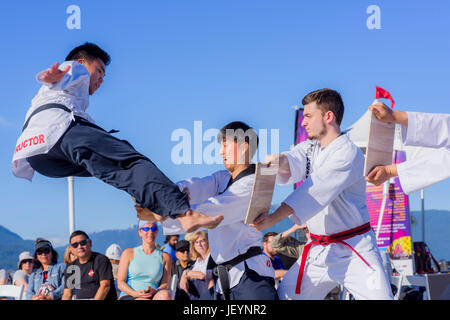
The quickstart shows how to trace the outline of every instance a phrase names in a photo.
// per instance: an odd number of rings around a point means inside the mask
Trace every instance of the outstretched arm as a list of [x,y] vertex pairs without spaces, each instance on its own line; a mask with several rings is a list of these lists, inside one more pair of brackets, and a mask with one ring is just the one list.
[[40,79],[44,82],[49,84],[53,84],[61,80],[68,71],[70,70],[71,66],[67,66],[64,70],[60,70],[58,67],[59,63],[57,61],[51,68],[45,71],[40,75]]
[[374,169],[370,171],[366,178],[366,181],[375,185],[378,186],[382,184],[390,178],[398,176],[397,168],[397,164],[391,164],[393,165],[379,166],[375,167]]
[[406,112],[397,110],[393,110],[391,109],[381,102],[376,103],[376,104],[369,106],[369,110],[371,110],[377,119],[385,123],[395,123],[400,124],[406,127],[408,127],[408,115]]

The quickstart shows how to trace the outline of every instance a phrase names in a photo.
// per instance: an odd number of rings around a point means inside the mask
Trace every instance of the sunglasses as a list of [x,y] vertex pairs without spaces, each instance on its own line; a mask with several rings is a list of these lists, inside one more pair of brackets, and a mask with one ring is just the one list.
[[45,254],[49,254],[51,250],[48,248],[42,248],[44,249],[40,249],[36,251],[36,254],[39,255]]
[[23,263],[24,264],[29,263],[33,263],[33,260],[31,259],[27,259],[22,261]]
[[150,229],[153,233],[154,232],[158,230],[157,226],[154,226],[150,227],[143,227],[138,230],[141,230],[145,232],[148,232]]
[[183,252],[181,253],[186,252],[190,250],[188,248],[185,248],[177,250],[177,252]]
[[89,239],[85,239],[78,242],[75,242],[70,244],[73,248],[77,248],[79,245],[84,246],[88,243]]

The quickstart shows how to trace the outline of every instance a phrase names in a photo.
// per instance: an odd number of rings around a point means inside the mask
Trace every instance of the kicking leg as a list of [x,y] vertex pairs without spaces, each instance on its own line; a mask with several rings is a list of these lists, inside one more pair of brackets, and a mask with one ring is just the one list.
[[[193,212],[190,208],[187,194],[181,192],[177,186],[161,172],[151,160],[136,151],[128,142],[116,138],[98,127],[78,121],[63,136],[59,145],[60,152],[67,160],[79,167],[84,167],[90,174],[115,187],[125,191],[135,198],[138,205],[142,208],[149,209],[142,214],[159,221],[166,217],[177,218],[186,232],[192,232],[201,227],[214,228],[222,221],[223,216],[210,217],[197,212]],[[148,213],[153,212],[163,218],[159,218]]]

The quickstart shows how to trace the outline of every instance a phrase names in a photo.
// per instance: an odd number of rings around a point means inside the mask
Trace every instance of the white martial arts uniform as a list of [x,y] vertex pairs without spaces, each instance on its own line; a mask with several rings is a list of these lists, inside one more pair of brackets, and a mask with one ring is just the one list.
[[46,153],[52,148],[69,127],[75,116],[79,116],[94,124],[93,119],[86,113],[89,103],[89,92],[90,74],[85,66],[75,61],[66,61],[59,66],[59,70],[64,70],[67,66],[71,66],[68,72],[64,75],[62,79],[54,84],[50,84],[43,82],[42,78],[44,71],[37,74],[36,78],[42,85],[39,91],[33,99],[31,106],[27,112],[25,122],[38,107],[51,103],[63,105],[68,108],[71,112],[55,108],[48,109],[38,113],[31,118],[28,125],[18,138],[12,162],[12,172],[16,177],[25,178],[31,181],[35,172],[26,159],[28,157]]
[[[262,233],[254,228],[244,224],[244,221],[250,200],[255,174],[248,175],[236,181],[224,192],[231,177],[230,172],[223,170],[203,178],[194,178],[183,181],[177,183],[180,189],[188,188],[190,193],[190,203],[192,209],[209,216],[223,215],[224,219],[216,228],[207,230],[211,256],[217,264],[228,261],[245,252],[251,247],[262,245]],[[274,278],[275,273],[268,257],[261,254],[246,260],[247,266],[262,276]],[[244,261],[229,270],[230,282],[230,289],[238,284],[245,270]],[[175,234],[184,232],[180,226],[178,220],[167,219],[163,222],[164,234]]]
[[408,112],[408,127],[401,126],[404,145],[424,147],[439,148],[437,151],[424,156],[406,161],[397,165],[397,170],[400,183],[405,193],[408,194],[449,178],[450,176],[450,114],[432,114],[426,113]]
[[[310,233],[317,235],[331,235],[356,228],[369,222],[369,216],[366,204],[366,183],[363,176],[364,157],[361,151],[350,140],[347,135],[341,135],[323,149],[317,140],[308,140],[299,144],[289,152],[285,152],[289,162],[291,176],[277,175],[277,184],[294,183],[305,179],[307,174],[307,155],[311,162],[311,172],[303,184],[283,201],[296,212],[289,217],[297,224],[306,223]],[[340,243],[332,243],[326,246],[318,245],[312,246],[307,259],[302,281],[300,295],[295,293],[301,258],[293,265],[283,279],[278,289],[279,299],[323,299],[329,291],[338,284],[342,285],[354,295],[356,299],[392,299],[390,285],[384,270],[374,234],[371,230],[364,234],[355,236],[345,241],[364,258],[371,268],[367,267],[364,263],[351,249]]]

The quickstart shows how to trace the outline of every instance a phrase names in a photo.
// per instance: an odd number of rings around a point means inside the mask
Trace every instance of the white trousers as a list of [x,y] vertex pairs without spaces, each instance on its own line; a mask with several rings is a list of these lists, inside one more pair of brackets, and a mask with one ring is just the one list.
[[306,263],[302,281],[300,294],[295,294],[301,259],[301,256],[284,277],[278,288],[278,295],[281,300],[323,300],[329,291],[338,285],[340,285],[347,289],[357,300],[392,300],[393,298],[389,281],[383,266],[382,259],[375,241],[375,237],[372,231],[345,241],[357,251],[366,261],[372,267],[370,268],[349,248],[342,244],[334,243],[326,246],[316,245],[312,246]]

